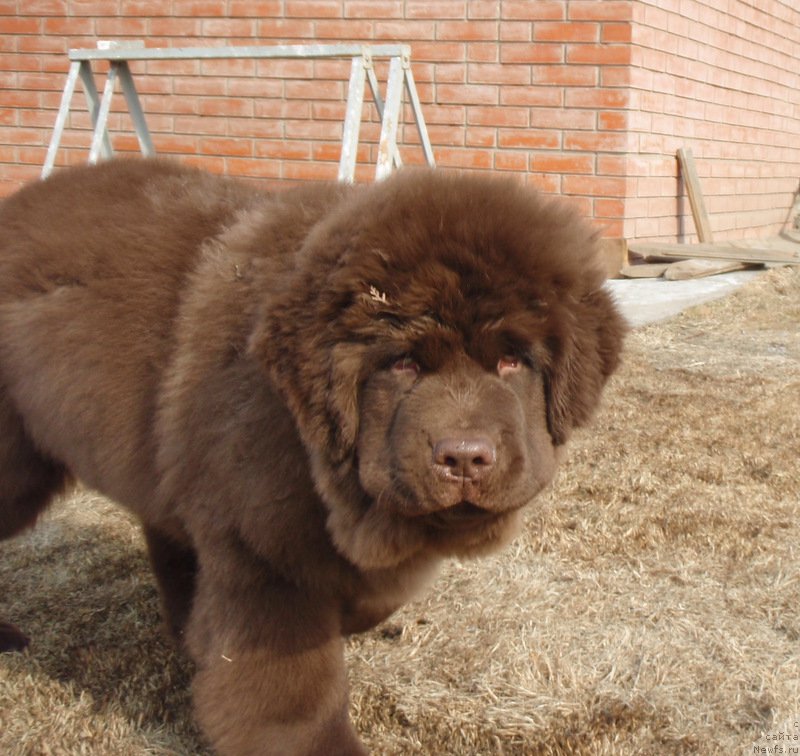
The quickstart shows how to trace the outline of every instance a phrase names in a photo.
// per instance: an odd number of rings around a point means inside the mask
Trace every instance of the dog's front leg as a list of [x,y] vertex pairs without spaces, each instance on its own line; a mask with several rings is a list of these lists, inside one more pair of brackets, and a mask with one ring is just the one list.
[[349,720],[346,675],[338,610],[332,600],[308,594],[276,576],[258,559],[239,549],[226,549],[218,543],[212,552],[199,550],[200,567],[194,604],[187,631],[188,647],[198,665],[193,694],[198,722],[218,753],[224,756],[351,756],[367,754]]

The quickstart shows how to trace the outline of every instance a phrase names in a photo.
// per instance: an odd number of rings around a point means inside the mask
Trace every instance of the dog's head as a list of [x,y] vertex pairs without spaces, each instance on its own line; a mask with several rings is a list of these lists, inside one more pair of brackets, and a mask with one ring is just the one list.
[[340,549],[362,567],[393,564],[425,545],[443,553],[472,553],[505,541],[514,530],[520,511],[553,476],[560,449],[573,429],[589,420],[607,378],[616,367],[625,326],[605,289],[594,231],[562,204],[542,200],[535,192],[508,181],[409,169],[378,185],[353,190],[309,235],[278,297],[266,309],[253,344],[293,413],[309,453],[320,493],[330,509],[329,526]]

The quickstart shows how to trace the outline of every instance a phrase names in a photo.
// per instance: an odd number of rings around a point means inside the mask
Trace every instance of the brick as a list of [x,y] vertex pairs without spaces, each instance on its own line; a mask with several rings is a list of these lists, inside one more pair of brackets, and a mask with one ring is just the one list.
[[523,151],[497,151],[494,156],[494,169],[500,171],[508,171],[523,172],[528,170],[528,153]]
[[47,131],[51,131],[55,118],[55,114],[51,111],[46,111],[37,109],[31,110],[22,109],[18,111],[18,122],[21,127],[27,127],[43,129]]
[[619,133],[566,132],[564,135],[564,149],[571,150],[603,152],[622,152],[627,150],[627,134]]
[[438,84],[436,88],[437,102],[468,105],[483,105],[498,104],[498,88],[493,85],[470,85],[448,84]]
[[605,131],[624,130],[628,127],[628,115],[626,112],[614,111],[605,111],[598,113],[598,125],[600,129]]
[[591,42],[599,42],[600,34],[600,28],[598,24],[592,23],[558,22],[547,22],[541,21],[534,24],[533,29],[533,41]]
[[20,15],[33,16],[56,15],[66,15],[67,11],[67,0],[25,0],[24,5],[12,0],[6,0],[0,3],[0,15]]
[[4,102],[8,102],[9,98],[13,98],[26,90],[52,90],[54,82],[52,75],[50,74],[38,72],[19,72],[17,77],[16,86],[12,88],[0,90],[0,99]]
[[468,21],[441,21],[436,24],[436,38],[440,40],[465,41],[471,41],[492,40],[496,39],[496,31],[497,27],[496,23],[492,21],[474,20]]
[[[438,123],[456,125],[463,125],[465,122],[467,109],[463,105],[455,104],[433,104],[427,103],[422,106],[426,124]],[[498,110],[496,107],[491,110]]]
[[333,120],[341,122],[344,119],[346,107],[344,102],[324,101],[322,102],[315,102],[311,104],[311,117],[315,119],[324,120]]
[[229,97],[223,98],[208,97],[199,99],[196,103],[196,112],[202,115],[233,117],[253,117],[253,102],[249,99],[241,99]]
[[40,19],[33,17],[0,16],[0,34],[6,35],[29,34],[40,34],[42,23]]
[[236,37],[250,37],[255,36],[257,26],[255,20],[249,19],[215,18],[213,19],[205,19],[202,23],[202,35],[205,37],[221,37],[225,38]]
[[333,2],[330,0],[285,0],[285,7],[284,14],[288,17],[315,18],[333,18],[342,16],[342,6],[340,2]]
[[531,76],[529,66],[506,64],[487,64],[475,63],[469,65],[467,79],[469,83],[513,85],[525,85],[530,84]]
[[305,19],[281,18],[267,18],[258,20],[258,36],[267,40],[279,40],[283,41],[296,40],[308,43],[314,39],[314,22]]
[[349,40],[358,39],[368,39],[372,36],[373,26],[372,21],[347,19],[342,21],[334,20],[322,20],[314,23],[314,34],[319,39]]
[[453,83],[464,84],[467,80],[467,66],[461,62],[456,64],[440,64],[435,67],[435,81],[438,83]]
[[515,42],[528,42],[532,41],[532,23],[519,21],[507,21],[499,23],[499,40],[502,43]]
[[314,139],[333,140],[340,141],[342,134],[342,128],[341,124],[329,121],[301,121],[287,120],[284,125],[286,133],[297,139]]
[[562,0],[503,0],[500,16],[504,19],[521,19],[534,21],[539,20],[551,20],[564,19],[566,15],[566,7],[567,3]]
[[648,72],[644,76],[638,71],[631,71],[630,67],[626,66],[615,67],[613,66],[604,66],[601,71],[600,85],[604,87],[627,87],[632,85],[639,89],[652,90],[652,73]]
[[628,175],[629,160],[627,156],[609,155],[599,155],[597,158],[597,174],[608,176],[623,176]]
[[410,19],[428,19],[433,20],[456,19],[465,19],[467,14],[467,2],[464,0],[406,0],[405,18]]
[[155,147],[159,153],[186,154],[194,154],[197,150],[197,146],[198,142],[194,136],[182,135],[184,136],[159,134],[154,139]]
[[568,18],[574,20],[630,21],[633,17],[633,7],[634,3],[630,0],[570,0]]
[[629,43],[632,41],[633,27],[632,23],[603,23],[601,29],[600,40],[603,42]]
[[372,19],[385,18],[403,18],[403,4],[402,0],[346,0],[344,3],[344,18],[368,18]]
[[629,103],[629,97],[628,90],[618,89],[607,89],[596,87],[592,88],[573,88],[565,92],[565,103],[568,107],[591,108],[602,108],[606,109],[627,107]]
[[412,52],[411,56],[412,70],[415,71],[415,61],[448,62],[462,60],[466,60],[466,44],[455,42],[443,42],[439,41],[431,42],[418,40],[413,42],[411,48]]
[[107,37],[119,38],[124,37],[134,37],[138,39],[144,38],[147,34],[147,21],[142,19],[110,18],[95,18],[95,32],[100,38]]
[[285,96],[290,99],[304,99],[312,101],[321,100],[339,100],[343,98],[345,92],[345,88],[343,82],[335,81],[287,81],[284,85]]
[[532,186],[542,192],[550,194],[559,194],[561,190],[561,176],[557,174],[551,174],[531,173],[526,176],[527,182]]
[[468,8],[467,17],[470,19],[494,19],[499,18],[500,14],[501,0],[469,0],[467,8]]
[[527,127],[529,124],[529,110],[525,108],[501,107],[470,107],[467,111],[467,123],[471,125],[495,126],[518,127]]
[[499,59],[499,45],[494,41],[490,42],[477,42],[467,43],[466,61],[473,62],[498,63]]
[[[307,156],[298,156],[299,159],[306,159],[319,161],[338,162],[341,156],[341,145],[338,143],[315,143]],[[368,155],[368,151],[365,147],[357,153],[357,162],[360,155]],[[306,143],[307,147],[311,147],[311,143]],[[366,158],[361,157],[362,161]]]
[[450,125],[436,125],[428,124],[428,132],[431,143],[436,145],[437,149],[444,146],[452,147],[465,145],[465,130],[460,127],[454,127]]
[[558,131],[527,129],[500,129],[498,132],[498,146],[502,148],[551,149],[556,149],[560,147],[560,135]]
[[198,145],[199,151],[205,154],[228,156],[253,156],[253,144],[252,140],[221,137],[207,137],[199,140]]
[[631,58],[631,49],[628,45],[605,44],[568,44],[566,50],[566,59],[567,63],[579,64],[586,63],[602,65],[619,65],[628,63]]
[[204,17],[211,18],[225,18],[227,10],[225,0],[172,0],[173,12],[174,16]]
[[437,165],[445,167],[489,170],[492,166],[492,160],[493,152],[489,150],[484,150],[460,148],[436,148],[436,155]]
[[532,170],[547,173],[553,172],[559,173],[591,174],[594,170],[594,157],[588,154],[570,153],[562,154],[540,153],[532,156]]
[[[189,37],[199,37],[202,32],[203,20],[199,18],[183,17],[164,17],[160,18],[150,18],[149,23],[149,34],[157,36],[186,38]],[[148,40],[149,45],[152,40]]]
[[563,95],[560,89],[553,87],[527,86],[529,87],[513,87],[503,88],[500,93],[500,105],[556,107],[563,104]]
[[593,205],[594,211],[594,216],[600,218],[624,218],[626,213],[626,205],[625,200],[617,199],[596,198]]
[[17,160],[21,163],[35,166],[37,170],[41,167],[44,162],[48,150],[44,147],[19,147],[17,150]]
[[564,46],[560,44],[548,43],[543,44],[523,43],[505,43],[500,49],[500,60],[504,63],[562,63],[564,59]]
[[336,179],[337,167],[330,164],[317,164],[306,161],[300,162],[287,162],[282,165],[281,177],[293,181],[309,181],[332,180]]
[[284,160],[306,160],[311,158],[311,143],[307,141],[285,140],[264,140],[256,143],[254,153],[256,157],[263,157]]
[[607,197],[624,197],[626,188],[625,179],[617,177],[604,177],[569,175],[565,175],[562,180],[562,188],[565,194],[589,195]]
[[[119,10],[119,15],[125,17],[139,17],[167,16],[171,15],[173,11],[171,3],[163,2],[163,0],[121,0]],[[67,15],[64,13],[58,15]]]
[[[210,95],[221,96],[225,95],[227,82],[226,78],[188,76],[178,76],[174,77],[159,77],[172,82],[172,89],[175,95],[189,96]],[[141,94],[143,90],[138,79],[136,80],[137,88]]]
[[[283,120],[274,120],[260,116],[259,112],[264,103],[255,102],[256,117],[252,119],[229,119],[225,125],[230,136],[237,137],[251,137],[255,139],[275,138],[284,137],[284,125]],[[209,129],[206,133],[217,134],[222,133],[220,129]]]
[[[471,127],[466,129],[464,144],[469,147],[494,147],[496,144],[496,130],[492,128],[480,127]],[[436,140],[437,145],[440,142]]]
[[21,56],[8,53],[0,54],[0,70],[5,71],[41,71],[41,61],[35,56]]
[[229,2],[228,15],[231,17],[246,17],[250,16],[261,18],[268,16],[279,16],[282,12],[282,5],[281,0],[232,0]]
[[[42,54],[47,53],[63,55],[65,56],[69,47],[66,39],[61,37],[47,36],[21,36],[16,38],[16,48],[19,53],[33,53]],[[10,36],[0,39],[9,40],[14,38]]]
[[598,85],[598,67],[588,66],[544,65],[537,65],[532,67],[532,83],[539,85],[568,86],[572,87],[581,86],[585,87]]
[[69,11],[71,16],[86,16],[99,17],[115,15],[116,9],[115,5],[111,6],[103,0],[70,0],[69,5]]
[[407,39],[416,40],[434,40],[434,25],[425,21],[402,21],[376,20],[374,23],[373,39],[395,42],[399,39],[403,40]]
[[281,165],[279,161],[275,161],[255,158],[231,157],[225,157],[223,160],[223,172],[229,175],[236,176],[248,176],[258,178],[278,178],[281,174]]

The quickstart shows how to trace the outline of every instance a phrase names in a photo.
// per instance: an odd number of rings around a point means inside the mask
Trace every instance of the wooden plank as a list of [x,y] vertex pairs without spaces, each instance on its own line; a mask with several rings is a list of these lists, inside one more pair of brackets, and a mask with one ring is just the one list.
[[668,280],[686,280],[750,268],[750,264],[736,261],[705,259],[694,258],[675,262],[669,265],[664,273],[664,278]]
[[685,184],[698,237],[701,243],[713,243],[713,233],[711,229],[710,220],[705,206],[704,199],[691,148],[679,148],[677,154]]
[[620,271],[621,275],[626,278],[632,278],[636,279],[645,278],[657,278],[662,276],[667,268],[673,263],[644,263],[624,266]]
[[732,246],[724,244],[679,244],[648,242],[628,242],[630,251],[647,259],[657,257],[682,259],[693,258],[703,258],[755,263],[773,263],[800,264],[800,253],[794,251],[764,247],[757,247],[749,248]]

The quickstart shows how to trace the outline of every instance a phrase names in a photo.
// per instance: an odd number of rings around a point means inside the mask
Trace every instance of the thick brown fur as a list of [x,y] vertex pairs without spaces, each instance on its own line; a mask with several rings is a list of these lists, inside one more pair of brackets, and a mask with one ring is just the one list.
[[[517,532],[521,511],[549,481],[572,429],[588,421],[618,357],[625,325],[605,292],[594,232],[572,212],[512,182],[410,169],[371,187],[321,185],[272,194],[163,161],[129,160],[67,170],[21,191],[0,205],[0,539],[30,527],[55,493],[74,478],[116,500],[141,517],[168,623],[199,665],[194,687],[197,719],[221,754],[363,754],[349,719],[341,636],[375,626],[429,579],[442,556],[479,554],[499,547]],[[0,642],[17,649],[28,640],[11,626],[3,624]]]

